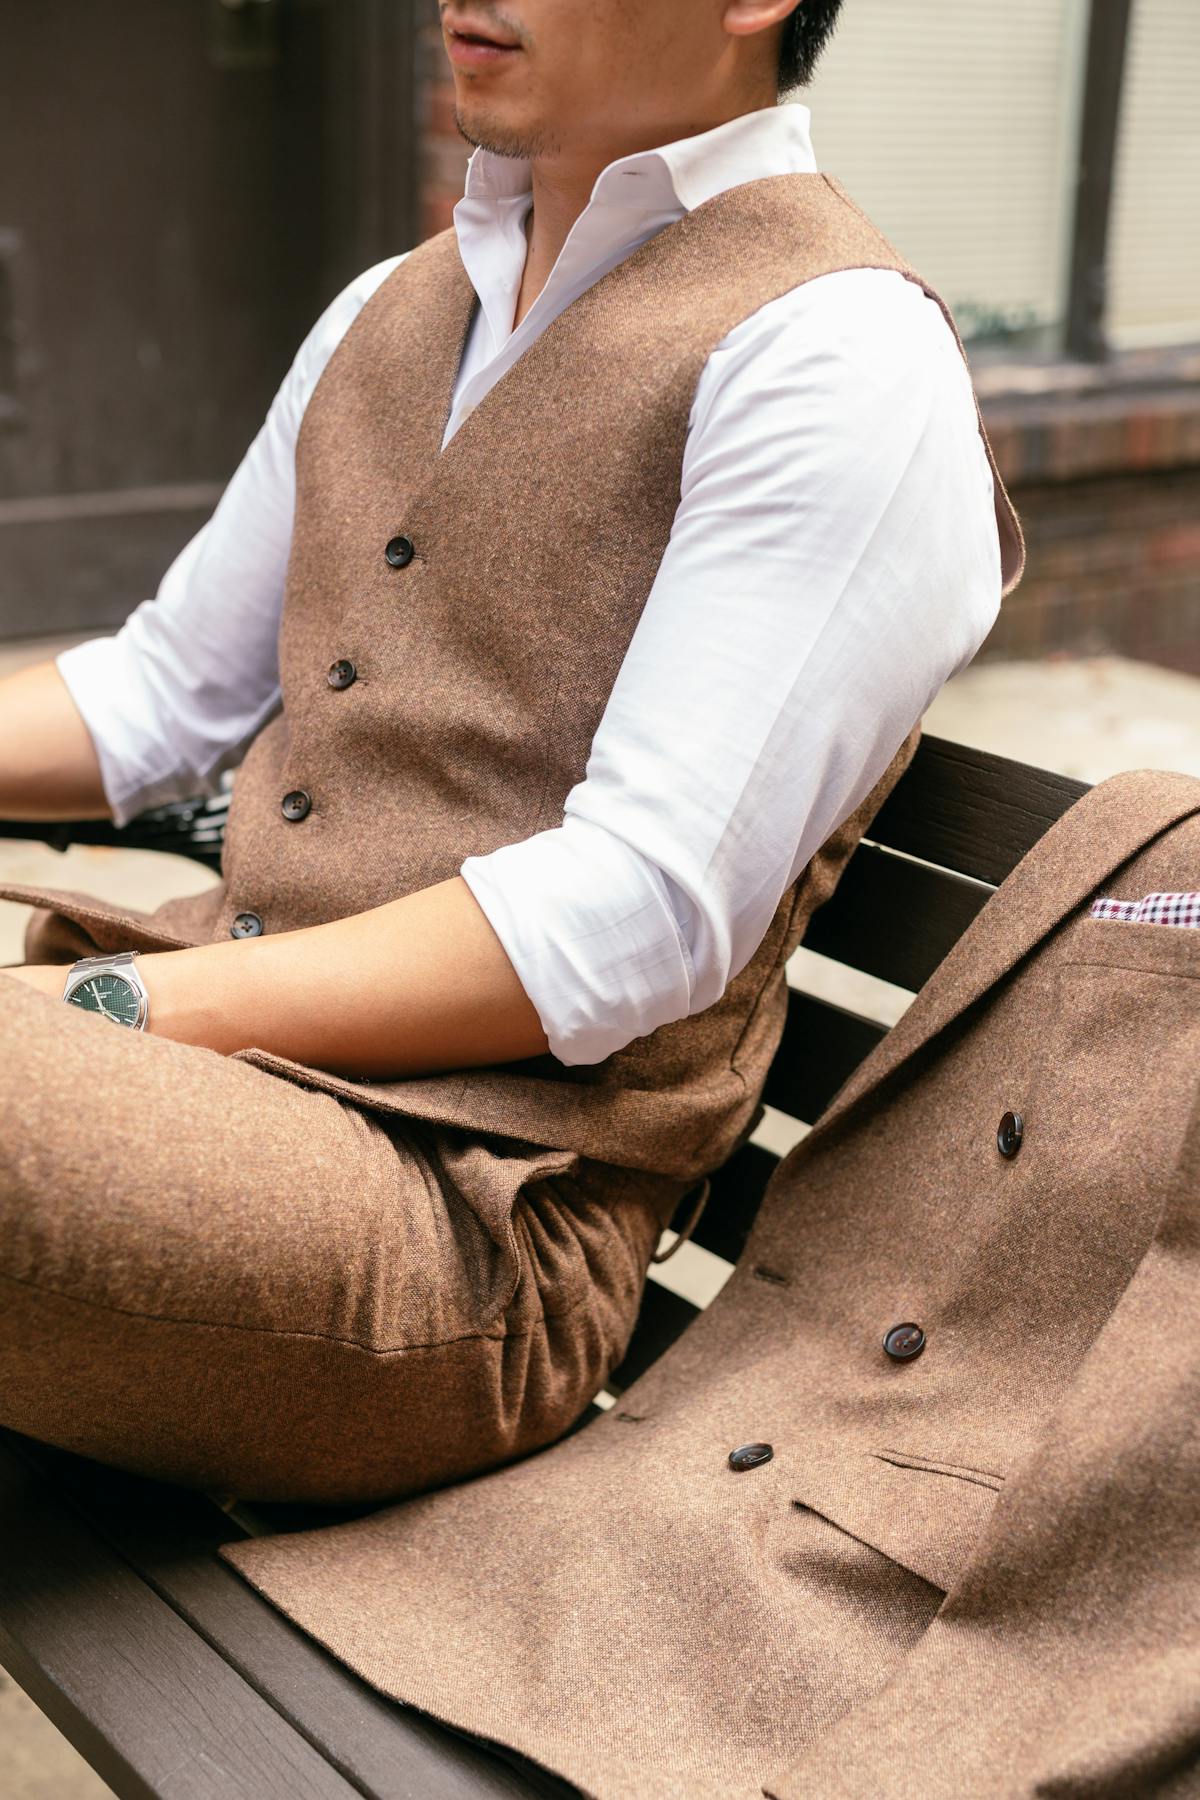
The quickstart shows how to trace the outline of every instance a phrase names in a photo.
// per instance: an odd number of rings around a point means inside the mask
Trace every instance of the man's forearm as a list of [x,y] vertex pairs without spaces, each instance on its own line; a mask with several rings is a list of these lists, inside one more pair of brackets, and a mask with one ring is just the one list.
[[[385,905],[326,925],[143,957],[138,962],[150,996],[150,1032],[226,1053],[252,1047],[347,1076],[393,1077],[519,1059],[548,1051],[546,1035],[506,953],[466,882],[458,876]],[[52,996],[61,994],[64,972],[60,967],[5,971]]]
[[92,739],[53,660],[17,672],[0,683],[0,818],[21,819],[105,818],[111,816]]

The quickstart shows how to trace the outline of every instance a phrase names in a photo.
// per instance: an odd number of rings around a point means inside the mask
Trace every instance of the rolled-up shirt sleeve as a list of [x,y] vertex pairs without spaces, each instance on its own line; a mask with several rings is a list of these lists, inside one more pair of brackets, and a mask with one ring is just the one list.
[[208,520],[168,567],[153,598],[143,599],[116,634],[71,646],[55,662],[95,745],[106,799],[118,826],[156,804],[218,792],[222,773],[235,764],[280,703],[278,632],[294,516],[296,439],[305,406],[330,355],[374,288],[404,259],[398,255],[376,265],[351,282],[322,313],[298,351],[260,429]]
[[866,796],[945,680],[972,658],[996,618],[1002,591],[992,475],[978,427],[969,373],[938,304],[896,271],[852,269],[821,277],[772,302],[732,331],[709,358],[696,389],[671,538],[594,738],[584,776],[567,796],[562,824],[461,864],[461,873],[495,930],[542,1022],[552,1054],[566,1065],[599,1062],[645,1032],[713,1005],[763,940],[780,899],[822,843]]

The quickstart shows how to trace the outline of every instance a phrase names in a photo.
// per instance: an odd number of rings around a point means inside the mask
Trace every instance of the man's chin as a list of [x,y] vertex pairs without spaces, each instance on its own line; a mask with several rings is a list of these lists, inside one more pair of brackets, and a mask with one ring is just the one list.
[[460,101],[455,106],[455,124],[461,136],[473,147],[483,149],[497,157],[514,160],[532,160],[546,153],[548,148],[546,135],[535,130],[517,130],[485,115],[482,106],[477,111],[469,102]]

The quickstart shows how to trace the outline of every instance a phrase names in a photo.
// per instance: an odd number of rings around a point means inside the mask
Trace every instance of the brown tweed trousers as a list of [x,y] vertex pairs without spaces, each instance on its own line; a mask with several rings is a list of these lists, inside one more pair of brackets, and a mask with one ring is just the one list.
[[[453,1724],[531,1756],[601,1800],[871,1800],[898,1790],[942,1800],[1182,1800],[1200,1787],[1200,931],[1090,918],[1089,899],[1195,888],[1200,867],[1200,780],[1141,771],[1092,788],[1022,861],[812,1132],[779,1164],[740,1264],[719,1296],[611,1412],[526,1461],[330,1528],[243,1541],[221,1553],[275,1604],[376,1686]],[[928,1334],[919,1358],[896,1364],[881,1349],[889,1326],[910,1319]],[[773,1460],[735,1474],[727,1452],[754,1439],[773,1444]],[[996,1124],[1010,1108],[1025,1119],[1019,1155],[999,1155]]]
[[[918,742],[916,721],[885,771],[784,895],[759,948],[712,1008],[644,1035],[600,1064],[569,1068],[550,1057],[395,1081],[353,1082],[250,1047],[230,1057],[120,1033],[37,997],[13,1004],[0,1069],[0,1278],[0,1422],[133,1468],[250,1497],[392,1498],[499,1463],[559,1435],[623,1353],[655,1238],[680,1198],[747,1135],[785,1016],[787,959]],[[149,913],[117,912],[80,895],[8,888],[42,910],[26,939],[29,960],[66,960],[98,948],[168,949],[224,938],[244,910],[280,931],[352,914],[452,876],[464,860],[556,824],[576,782],[670,535],[695,383],[715,344],[767,300],[835,268],[882,266],[921,282],[830,176],[779,175],[728,188],[656,235],[579,297],[541,334],[442,450],[454,379],[477,300],[450,230],[419,246],[370,299],[331,358],[305,412],[297,447],[297,506],[280,633],[282,708],[253,741],[236,779],[220,886]],[[1024,568],[1021,529],[992,461],[1005,593]],[[325,674],[336,658],[352,657],[359,679],[335,692]],[[282,808],[301,789],[310,806]]]

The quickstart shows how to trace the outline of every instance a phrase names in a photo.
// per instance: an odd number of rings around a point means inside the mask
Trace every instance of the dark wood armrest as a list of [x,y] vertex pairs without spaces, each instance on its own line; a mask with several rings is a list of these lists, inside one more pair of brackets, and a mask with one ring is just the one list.
[[195,798],[146,811],[121,828],[106,820],[58,821],[0,821],[0,838],[43,843],[63,852],[73,844],[161,851],[187,857],[219,872],[229,797],[225,792],[213,799]]
[[0,1661],[122,1800],[153,1800],[173,1793],[252,1796],[257,1800],[487,1800],[577,1800],[578,1790],[514,1753],[445,1727],[427,1715],[392,1703],[339,1663],[262,1598],[215,1554],[217,1545],[236,1539],[244,1529],[203,1495],[137,1477],[0,1430]]

